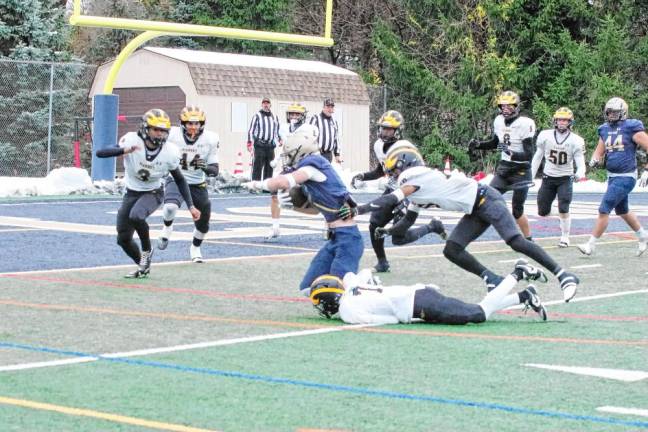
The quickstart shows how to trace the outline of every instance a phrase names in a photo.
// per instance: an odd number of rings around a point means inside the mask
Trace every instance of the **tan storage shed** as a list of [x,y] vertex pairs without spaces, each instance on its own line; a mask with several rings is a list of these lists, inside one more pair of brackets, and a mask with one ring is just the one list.
[[[177,122],[179,111],[185,104],[195,104],[203,109],[207,116],[206,128],[217,132],[221,139],[221,169],[233,172],[239,151],[244,154],[243,164],[250,162],[245,146],[250,119],[260,108],[262,97],[269,97],[272,102],[272,111],[278,115],[281,122],[285,122],[285,110],[294,100],[306,106],[309,116],[320,112],[325,98],[332,97],[336,103],[335,117],[340,127],[341,154],[344,160],[344,168],[354,171],[366,170],[369,166],[369,100],[366,88],[360,77],[351,71],[322,62],[169,48],[146,47],[137,51],[127,59],[118,75],[113,92],[120,95],[120,115],[139,116],[151,108],[162,108],[168,112],[173,122]],[[89,96],[101,93],[113,61],[99,66]],[[135,121],[120,125],[119,135],[136,128]]]

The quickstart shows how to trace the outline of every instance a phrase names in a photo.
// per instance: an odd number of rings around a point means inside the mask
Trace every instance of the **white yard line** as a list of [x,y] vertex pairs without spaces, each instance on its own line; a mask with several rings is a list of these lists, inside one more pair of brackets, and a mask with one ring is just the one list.
[[285,338],[306,336],[336,332],[368,327],[377,326],[376,324],[358,324],[356,325],[347,325],[309,330],[305,330],[239,338],[221,340],[156,348],[136,350],[132,351],[102,354],[98,357],[77,357],[68,359],[49,361],[27,363],[4,366],[0,367],[0,372],[23,370],[93,362],[100,360],[100,357],[105,358],[122,358],[151,355],[165,353],[207,348],[253,342],[272,340]]
[[602,267],[602,264],[598,263],[596,264],[583,265],[575,266],[570,267],[573,269],[577,269],[592,268]]
[[648,417],[648,409],[629,408],[621,407],[607,406],[604,406],[596,408],[597,411],[610,413],[621,414],[635,415],[637,416]]
[[524,366],[555,371],[594,377],[603,378],[626,382],[636,382],[648,378],[648,372],[644,371],[617,369],[574,366],[543,364],[528,363],[522,365]]

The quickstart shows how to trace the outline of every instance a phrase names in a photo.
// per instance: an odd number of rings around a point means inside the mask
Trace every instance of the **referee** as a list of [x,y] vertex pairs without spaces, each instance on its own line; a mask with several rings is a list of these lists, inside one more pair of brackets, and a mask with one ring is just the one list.
[[248,151],[253,152],[253,167],[251,176],[252,180],[259,180],[272,177],[273,171],[271,164],[275,157],[274,149],[278,135],[279,125],[279,120],[277,116],[272,113],[270,109],[271,103],[268,98],[263,98],[262,103],[262,107],[253,117],[248,132],[248,140],[247,145]]
[[340,156],[340,151],[338,135],[339,129],[337,121],[333,117],[335,104],[332,98],[328,98],[324,100],[324,105],[321,113],[313,116],[310,120],[310,124],[314,125],[319,130],[319,146],[321,155],[331,162],[334,155],[336,163],[342,163],[343,161]]

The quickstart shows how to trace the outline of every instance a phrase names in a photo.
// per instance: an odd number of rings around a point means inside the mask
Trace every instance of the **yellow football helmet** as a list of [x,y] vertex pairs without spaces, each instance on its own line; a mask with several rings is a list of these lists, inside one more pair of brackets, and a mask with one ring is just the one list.
[[[404,127],[404,120],[402,114],[394,110],[390,110],[381,115],[377,123],[379,127],[378,134],[378,138],[382,140],[386,144],[394,143],[402,138],[402,131]],[[386,129],[393,129],[393,133],[389,130],[388,132]]]
[[397,177],[405,170],[412,167],[425,165],[423,157],[417,148],[410,142],[406,140],[399,140],[390,148],[386,155],[383,165],[385,173],[393,177]]
[[295,102],[288,107],[286,111],[286,119],[289,124],[291,123],[291,114],[296,113],[300,115],[297,119],[296,124],[300,124],[304,122],[306,118],[306,114],[307,112],[305,107],[299,103]]
[[[166,112],[160,109],[152,109],[143,114],[138,134],[143,140],[148,140],[156,146],[162,146],[166,141],[171,125],[170,119]],[[151,136],[150,131],[151,128],[161,129],[167,132],[160,137],[155,137]]]
[[[200,136],[203,133],[206,120],[206,116],[203,110],[198,107],[194,105],[190,105],[183,108],[179,116],[185,139],[190,143],[195,142]],[[190,122],[196,122],[200,123],[199,131],[195,134],[191,134],[188,130],[186,125]]]
[[318,277],[312,283],[310,287],[310,299],[313,305],[321,316],[329,319],[338,312],[340,299],[345,292],[343,281],[340,278],[333,275],[326,274]]
[[[512,119],[518,116],[520,112],[520,98],[518,94],[512,91],[505,91],[497,97],[496,103],[498,107],[499,111],[504,117],[506,119]],[[503,110],[501,107],[505,105],[514,107],[511,109],[507,109]]]
[[[567,128],[571,129],[574,121],[574,114],[569,108],[565,107],[560,107],[553,115],[554,127],[563,133]],[[568,120],[569,122],[566,128],[560,127],[557,120]]]

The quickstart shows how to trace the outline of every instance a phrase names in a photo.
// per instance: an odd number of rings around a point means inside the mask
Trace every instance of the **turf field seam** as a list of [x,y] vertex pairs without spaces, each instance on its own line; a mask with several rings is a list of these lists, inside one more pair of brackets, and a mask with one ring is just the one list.
[[[239,379],[270,384],[279,384],[337,392],[356,394],[365,396],[415,401],[457,406],[504,412],[514,414],[528,415],[603,424],[638,427],[644,429],[648,429],[648,422],[642,421],[633,421],[614,418],[570,413],[512,406],[496,403],[483,402],[445,398],[436,396],[411,394],[394,391],[325,383],[294,379],[253,374],[237,371],[229,371],[152,361],[123,358],[108,358],[94,355],[102,361],[169,370],[180,372]],[[77,357],[94,357],[87,353],[5,342],[0,342],[0,347],[42,352]]]

